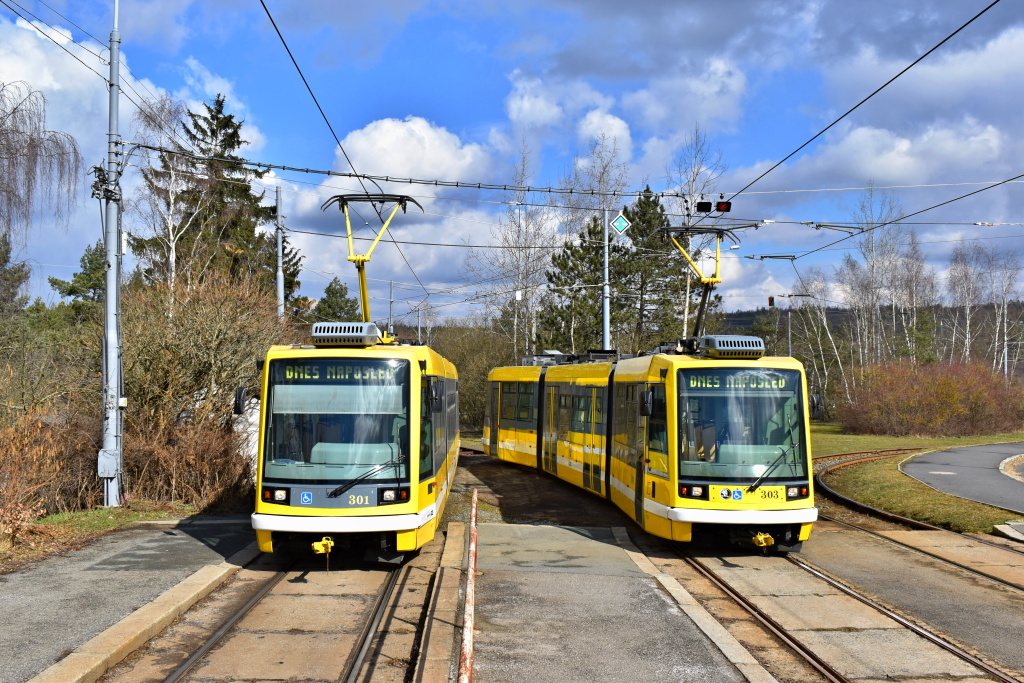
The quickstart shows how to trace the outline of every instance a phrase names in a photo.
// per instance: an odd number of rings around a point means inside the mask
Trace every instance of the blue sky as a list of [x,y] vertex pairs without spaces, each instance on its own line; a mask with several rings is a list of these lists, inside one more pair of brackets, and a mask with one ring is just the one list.
[[[988,5],[987,1],[795,0],[783,3],[730,0],[699,2],[583,0],[394,0],[379,6],[336,0],[265,0],[357,170],[374,174],[492,183],[509,183],[523,142],[531,149],[532,186],[553,186],[599,133],[615,139],[632,188],[666,189],[665,168],[686,136],[699,125],[728,167],[717,188],[731,195]],[[722,291],[729,309],[763,306],[767,297],[792,291],[795,272],[790,262],[741,258],[769,254],[802,254],[843,235],[810,229],[799,222],[847,223],[864,187],[890,188],[907,214],[1024,172],[1024,119],[1020,107],[1024,56],[1024,7],[1004,0],[829,132],[734,200],[735,217],[777,222],[744,234],[741,249],[728,255]],[[127,93],[170,93],[194,108],[222,92],[252,143],[244,157],[301,168],[349,170],[258,0],[126,0],[119,5]],[[75,135],[90,166],[105,159],[106,99],[104,81],[10,10],[0,5],[0,81],[25,80],[47,97],[49,127]],[[376,318],[386,311],[388,280],[400,282],[396,314],[452,282],[470,285],[455,295],[430,295],[441,316],[483,312],[461,301],[477,291],[465,266],[466,248],[406,246],[404,256],[383,242],[370,265]],[[912,218],[932,266],[941,275],[955,240],[979,238],[1015,250],[1021,243],[1024,203],[1018,183]],[[429,191],[397,185],[388,189],[418,196],[428,212],[395,220],[397,238],[448,244],[487,244],[506,211],[501,195],[461,190]],[[83,179],[79,210],[65,228],[41,219],[27,235],[21,255],[33,265],[32,295],[56,302],[45,277],[70,278],[85,247],[100,237],[98,211]],[[105,75],[97,55],[111,30],[113,1],[19,0],[64,47]],[[324,232],[343,231],[336,215],[323,216],[318,207],[331,193],[359,190],[352,181],[277,171],[265,178],[268,200],[281,185],[288,228]],[[295,233],[291,239],[305,256],[302,293],[316,299],[333,276],[356,286],[344,241]],[[845,252],[831,249],[796,260],[796,269],[836,266]],[[122,134],[128,139],[133,103],[122,100]],[[141,234],[146,228],[128,214],[124,228]],[[128,192],[138,182],[131,168],[123,181]],[[974,222],[1011,223],[980,228]]]

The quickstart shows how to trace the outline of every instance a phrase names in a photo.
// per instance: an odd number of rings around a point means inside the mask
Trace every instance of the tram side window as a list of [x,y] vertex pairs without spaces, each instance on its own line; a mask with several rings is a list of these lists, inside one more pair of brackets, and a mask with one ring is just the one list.
[[626,397],[628,386],[620,386],[615,390],[614,401],[613,432],[613,441],[612,456],[622,460],[627,460],[627,455],[626,451],[628,442],[628,438],[626,414]]
[[572,432],[581,433],[590,433],[590,396],[575,395],[571,397],[572,404],[571,421],[570,428]]
[[652,415],[648,418],[648,448],[659,453],[667,453],[667,414],[665,388],[663,384],[659,384],[652,387],[653,397]]
[[420,479],[429,478],[433,473],[433,430],[429,405],[428,390],[427,384],[425,382],[421,389],[421,409],[420,456]]
[[570,426],[571,396],[563,394],[559,394],[558,399],[558,414],[557,418],[558,422],[557,430],[559,439],[563,440],[567,440]]
[[447,422],[448,440],[453,443],[456,435],[459,429],[458,396],[458,384],[456,380],[446,379],[448,400],[447,403]]
[[525,422],[533,421],[536,419],[535,398],[536,385],[524,382],[518,384],[518,396],[516,414],[516,419]]
[[512,420],[516,419],[516,415],[518,396],[518,383],[512,382],[506,382],[501,384],[502,395],[501,404],[501,420]]
[[595,433],[603,434],[605,421],[604,402],[603,390],[599,388],[598,394],[595,398],[594,420],[595,430],[594,428]]

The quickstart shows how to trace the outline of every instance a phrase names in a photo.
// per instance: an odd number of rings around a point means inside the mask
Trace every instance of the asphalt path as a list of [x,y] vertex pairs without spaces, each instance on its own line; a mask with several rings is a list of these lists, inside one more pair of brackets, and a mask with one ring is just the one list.
[[944,493],[1024,514],[1024,482],[1000,471],[1000,464],[1009,459],[1024,453],[1024,443],[1007,443],[952,449],[926,454],[905,462],[901,469],[908,475]]
[[156,525],[128,529],[108,534],[84,548],[48,558],[32,567],[0,576],[0,662],[0,683],[18,683],[25,681],[204,566],[220,563],[254,540],[254,535],[247,518],[187,521],[178,526]]

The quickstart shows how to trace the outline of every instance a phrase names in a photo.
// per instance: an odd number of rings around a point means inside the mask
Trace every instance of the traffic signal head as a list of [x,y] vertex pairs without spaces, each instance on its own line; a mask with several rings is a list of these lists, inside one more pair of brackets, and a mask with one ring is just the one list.
[[775,297],[773,296],[769,296],[768,299],[768,306],[770,307],[774,307],[775,305]]
[[731,211],[731,201],[716,201],[716,211],[724,213]]
[[696,204],[696,212],[701,213],[710,213],[712,210],[712,201],[698,201]]

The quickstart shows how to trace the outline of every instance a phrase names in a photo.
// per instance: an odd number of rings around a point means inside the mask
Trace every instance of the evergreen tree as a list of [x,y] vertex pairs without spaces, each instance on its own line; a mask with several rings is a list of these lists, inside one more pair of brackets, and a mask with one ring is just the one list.
[[682,321],[686,279],[690,274],[682,256],[659,230],[671,226],[660,200],[647,186],[633,206],[624,208],[623,215],[632,223],[627,232],[631,245],[620,269],[625,277],[616,280],[616,288],[623,293],[623,310],[629,312],[625,317],[626,324],[618,334],[619,350],[634,353],[648,351],[663,341],[678,339],[683,336]]
[[28,302],[28,297],[18,294],[31,275],[31,270],[24,261],[11,264],[12,245],[9,233],[0,233],[0,315],[7,317],[14,313],[23,309]]
[[[144,168],[143,175],[151,206],[142,210],[154,233],[153,238],[132,238],[132,248],[147,265],[146,274],[150,280],[173,283],[181,278],[189,289],[210,276],[225,276],[235,280],[255,279],[272,291],[276,285],[276,238],[273,233],[260,231],[260,227],[271,224],[276,217],[276,207],[262,205],[264,193],[254,193],[251,182],[263,177],[266,172],[247,168],[236,152],[248,142],[241,137],[242,121],[225,112],[224,96],[219,95],[210,103],[204,103],[202,112],[186,112],[188,121],[181,124],[184,137],[197,153],[207,158],[198,160],[172,153],[160,153],[158,167]],[[285,243],[285,289],[287,298],[297,289],[301,257]]]
[[50,286],[62,297],[85,302],[100,302],[104,300],[105,286],[105,249],[102,240],[98,240],[93,246],[87,245],[84,254],[80,259],[81,271],[73,275],[71,281],[66,281],[53,277],[48,278]]
[[[594,217],[579,235],[579,239],[568,241],[561,250],[552,255],[551,268],[545,273],[551,292],[542,304],[540,315],[539,348],[557,349],[569,353],[579,353],[602,347],[603,291],[603,228],[599,217]],[[613,283],[622,280],[623,247],[613,242],[609,247],[610,279]],[[621,314],[622,302],[613,296],[610,305],[613,329]]]
[[348,286],[335,277],[327,286],[323,297],[317,301],[313,313],[317,321],[356,321],[361,320],[361,308],[360,303],[356,298],[348,296]]

